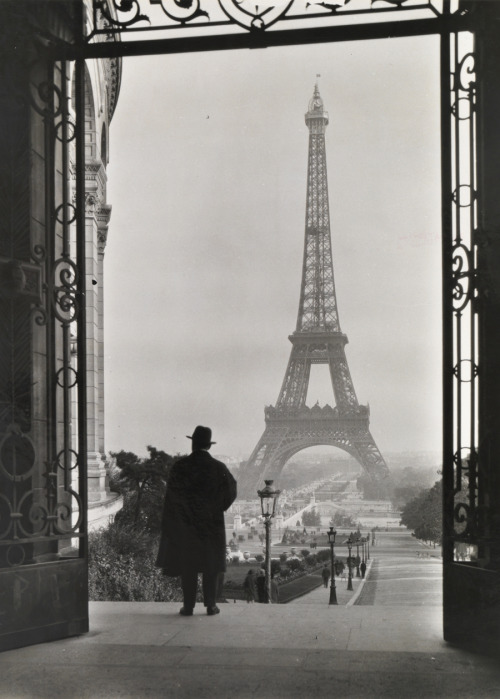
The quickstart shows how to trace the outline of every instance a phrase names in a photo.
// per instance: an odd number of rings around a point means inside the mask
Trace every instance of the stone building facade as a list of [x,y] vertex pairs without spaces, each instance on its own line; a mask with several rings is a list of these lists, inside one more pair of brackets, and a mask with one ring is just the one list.
[[[105,395],[104,372],[104,257],[112,208],[107,199],[107,166],[109,162],[109,129],[119,96],[122,67],[121,58],[87,60],[85,74],[85,226],[86,248],[86,288],[87,398],[88,488],[89,518],[89,528],[103,525],[121,507],[121,498],[110,492],[107,483],[107,464],[105,446]],[[73,437],[75,441],[77,429],[73,429]],[[73,188],[73,198],[77,194]]]

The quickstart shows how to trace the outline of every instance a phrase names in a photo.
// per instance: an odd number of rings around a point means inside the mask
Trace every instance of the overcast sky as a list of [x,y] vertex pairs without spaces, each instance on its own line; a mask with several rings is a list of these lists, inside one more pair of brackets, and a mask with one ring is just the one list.
[[[214,453],[247,458],[264,430],[264,406],[276,403],[291,349],[287,336],[295,330],[301,282],[307,167],[308,131],[303,119],[317,79],[330,122],[326,134],[334,270],[341,328],[348,335],[347,357],[358,399],[371,407],[371,431],[382,452],[441,449],[440,217],[438,39],[422,38],[164,57],[124,59],[120,98],[111,127],[108,201],[113,207],[105,259],[106,450],[128,449],[144,455],[147,443],[172,453],[190,450],[186,437],[198,423],[213,427]],[[326,366],[313,366],[308,403],[335,404]]]

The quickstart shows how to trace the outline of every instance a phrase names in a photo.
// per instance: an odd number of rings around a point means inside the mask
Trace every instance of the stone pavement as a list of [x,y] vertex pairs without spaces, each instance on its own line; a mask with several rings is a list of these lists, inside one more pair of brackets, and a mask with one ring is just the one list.
[[[161,698],[174,699],[216,697],[220,699],[315,699],[320,696],[360,699],[367,697],[387,697],[397,699],[494,699],[500,696],[500,669],[498,661],[450,647],[442,639],[439,561],[417,559],[415,542],[388,535],[373,552],[373,570],[351,599],[358,594],[355,604],[328,605],[329,591],[321,588],[287,605],[248,604],[242,601],[220,605],[221,615],[208,617],[199,604],[192,618],[178,615],[179,603],[90,603],[91,632],[84,636],[0,653],[1,699],[126,699]],[[415,593],[423,584],[431,586],[424,596]],[[410,583],[412,569],[415,573],[413,588]],[[342,595],[343,581],[336,581]]]
[[1,698],[6,699],[89,699],[165,697],[169,699],[216,696],[220,699],[306,698],[319,696],[419,698],[490,699],[500,696],[500,674],[497,662],[448,647],[441,639],[441,621],[439,608],[306,605],[263,605],[241,602],[221,605],[221,615],[209,617],[198,606],[193,617],[179,617],[177,603],[91,603],[91,632],[85,636],[6,652],[0,655]]
[[410,554],[399,551],[395,552],[389,548],[384,548],[377,556],[358,598],[356,604],[382,606],[410,605],[415,606],[442,606],[442,565],[440,554],[433,549],[428,549],[428,557],[417,557],[415,553]]

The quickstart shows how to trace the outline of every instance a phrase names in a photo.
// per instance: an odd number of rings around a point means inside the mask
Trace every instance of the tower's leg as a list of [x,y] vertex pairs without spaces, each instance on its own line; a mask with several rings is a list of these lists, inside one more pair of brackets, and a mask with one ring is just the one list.
[[328,359],[330,373],[336,404],[340,411],[345,411],[355,409],[359,406],[344,350],[344,349],[336,348],[335,352],[335,356],[330,355]]
[[264,432],[257,445],[244,467],[243,472],[238,480],[238,492],[240,497],[252,499],[250,498],[256,497],[256,490],[263,485],[264,477],[275,478],[280,471],[285,462],[283,460],[278,467],[278,461],[277,457],[284,440],[289,430],[288,427],[267,425]]
[[352,438],[352,444],[358,455],[354,454],[358,461],[363,467],[366,472],[373,478],[379,480],[383,479],[389,476],[389,470],[382,455],[375,442],[369,430],[367,430]]

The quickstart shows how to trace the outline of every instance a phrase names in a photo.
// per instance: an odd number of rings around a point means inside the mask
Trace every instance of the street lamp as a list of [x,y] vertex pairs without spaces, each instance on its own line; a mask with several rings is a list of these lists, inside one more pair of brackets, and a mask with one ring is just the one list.
[[281,491],[273,489],[273,480],[265,480],[265,487],[257,492],[261,500],[261,505],[262,515],[264,522],[266,536],[265,559],[265,583],[267,603],[271,603],[272,599],[271,594],[271,570],[270,547],[270,535],[271,519],[275,516],[276,504]]
[[337,532],[332,525],[327,532],[330,549],[331,557],[330,555],[331,569],[331,576],[330,593],[329,604],[337,605],[337,601],[335,579],[335,574],[334,561],[335,563],[334,548],[336,534]]
[[356,547],[357,556],[356,557],[356,577],[361,577],[360,568],[359,566],[360,564],[359,550],[360,538],[359,532],[357,532],[355,541]]
[[348,581],[347,590],[353,591],[352,580],[351,554],[353,541],[353,536],[352,532],[347,540],[348,552]]
[[370,559],[370,533],[368,532],[366,537],[367,551],[367,561],[371,560]]

